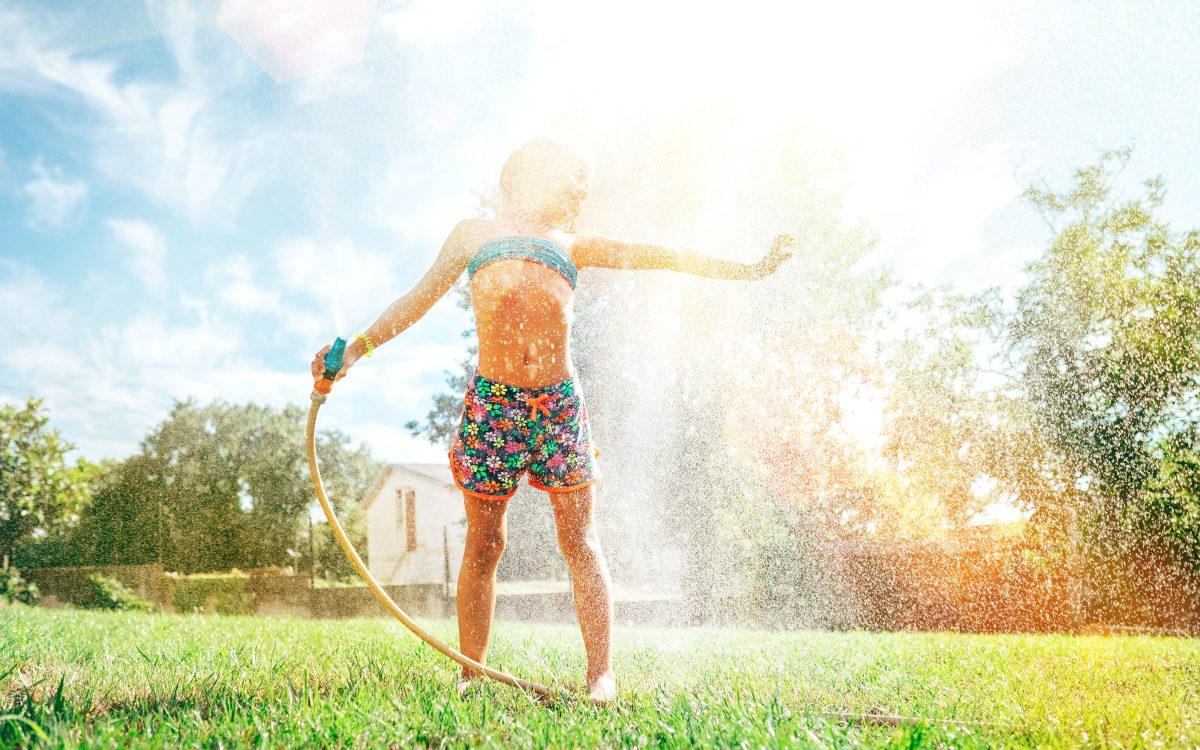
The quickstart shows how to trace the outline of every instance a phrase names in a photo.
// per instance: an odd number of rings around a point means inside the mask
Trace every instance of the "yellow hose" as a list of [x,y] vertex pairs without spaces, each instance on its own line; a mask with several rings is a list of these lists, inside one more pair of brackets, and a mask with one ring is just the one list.
[[307,455],[314,489],[333,533],[346,555],[378,601],[397,619],[422,640],[457,663],[475,670],[490,678],[523,690],[530,691],[542,696],[550,697],[554,694],[551,689],[538,683],[524,680],[493,669],[444,644],[424,629],[398,606],[371,574],[351,543],[337,517],[324,489],[316,456],[315,428],[317,412],[326,399],[325,395],[315,391],[311,395],[312,402],[306,427]]

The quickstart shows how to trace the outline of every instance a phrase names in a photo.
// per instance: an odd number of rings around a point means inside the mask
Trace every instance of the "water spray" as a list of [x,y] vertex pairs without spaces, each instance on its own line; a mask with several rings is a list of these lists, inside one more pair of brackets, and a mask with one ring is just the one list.
[[[459,664],[478,671],[487,677],[545,698],[553,697],[555,691],[539,683],[521,679],[482,664],[443,643],[423,628],[398,606],[369,571],[346,534],[329,500],[321,478],[316,455],[315,427],[318,410],[325,403],[343,363],[346,341],[338,336],[324,360],[325,371],[321,379],[314,384],[306,431],[306,450],[314,489],[333,534],[358,573],[380,604],[415,635],[441,653]],[[822,711],[816,713],[849,721],[896,726],[907,724],[936,723],[998,727],[1003,725],[951,720],[935,720],[913,717]]]
[[321,478],[316,455],[315,427],[318,410],[325,403],[343,363],[346,341],[338,336],[324,360],[325,373],[314,385],[311,395],[312,405],[308,416],[306,432],[306,450],[314,489],[332,531],[345,554],[380,604],[415,635],[441,653],[456,662],[502,683],[545,697],[552,697],[554,692],[548,687],[495,670],[446,645],[424,629],[397,605],[369,571],[342,527],[329,500]]

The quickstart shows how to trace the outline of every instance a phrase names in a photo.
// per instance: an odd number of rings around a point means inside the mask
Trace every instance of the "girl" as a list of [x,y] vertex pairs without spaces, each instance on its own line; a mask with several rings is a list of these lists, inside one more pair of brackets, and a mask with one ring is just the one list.
[[[574,230],[574,221],[588,195],[592,169],[590,160],[568,145],[552,138],[535,138],[514,151],[501,170],[496,218],[461,220],[449,235],[432,267],[413,289],[393,303],[366,331],[347,346],[339,380],[370,347],[382,345],[413,325],[448,291],[465,270],[469,275],[479,346],[477,366],[466,393],[458,433],[449,452],[452,475],[464,496],[468,528],[456,594],[461,652],[485,663],[495,607],[495,573],[506,541],[505,511],[523,473],[529,471],[529,484],[548,493],[556,521],[559,546],[572,573],[577,611],[588,661],[587,680],[591,702],[605,704],[617,693],[611,655],[613,610],[608,569],[592,519],[600,452],[592,447],[586,403],[575,376],[569,349],[573,293],[580,267],[638,270],[666,269],[713,278],[751,280],[765,278],[790,256],[794,241],[788,234],[777,237],[770,252],[754,265],[719,259],[688,250],[617,240]],[[321,377],[327,345],[313,359],[313,378]],[[479,676],[464,668],[458,686],[461,694]]]

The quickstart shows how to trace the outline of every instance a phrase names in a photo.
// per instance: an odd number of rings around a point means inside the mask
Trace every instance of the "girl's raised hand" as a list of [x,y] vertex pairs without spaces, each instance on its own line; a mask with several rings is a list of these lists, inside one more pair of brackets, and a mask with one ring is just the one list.
[[775,272],[782,263],[793,255],[790,249],[796,247],[796,239],[791,234],[781,234],[775,238],[770,252],[755,264],[755,278],[760,279],[770,275]]

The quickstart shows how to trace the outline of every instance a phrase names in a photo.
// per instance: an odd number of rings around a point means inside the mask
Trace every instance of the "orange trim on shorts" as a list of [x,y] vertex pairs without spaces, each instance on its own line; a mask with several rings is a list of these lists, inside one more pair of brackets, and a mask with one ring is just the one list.
[[581,484],[565,487],[549,487],[535,482],[531,475],[527,481],[531,487],[552,493],[558,493],[576,490],[589,486],[601,478],[598,476]]
[[472,496],[490,500],[506,500],[511,498],[517,490],[515,489],[507,495],[491,495],[471,490],[461,484],[454,469],[455,460],[453,454],[453,448],[448,453],[448,457],[450,461],[450,472],[455,483],[458,488],[465,493]]

